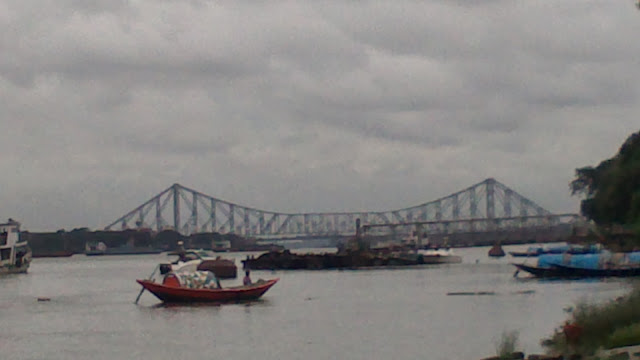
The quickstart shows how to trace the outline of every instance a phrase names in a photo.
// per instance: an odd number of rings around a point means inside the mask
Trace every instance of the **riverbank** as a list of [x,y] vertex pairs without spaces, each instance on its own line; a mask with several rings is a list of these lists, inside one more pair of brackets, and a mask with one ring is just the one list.
[[627,294],[602,303],[591,303],[580,301],[572,307],[566,309],[569,315],[563,324],[555,329],[551,336],[542,340],[541,344],[547,349],[547,355],[531,355],[526,358],[524,353],[514,351],[517,347],[517,333],[503,334],[500,346],[497,349],[498,356],[485,358],[481,360],[509,360],[513,359],[542,360],[561,360],[570,359],[574,360],[619,359],[640,359],[640,288],[636,287]]
[[550,353],[576,357],[588,358],[613,349],[636,345],[640,344],[640,289],[636,287],[628,294],[601,304],[593,304],[585,302],[579,302],[572,310],[569,317],[563,326],[555,331],[552,336],[543,341],[544,346],[549,349]]

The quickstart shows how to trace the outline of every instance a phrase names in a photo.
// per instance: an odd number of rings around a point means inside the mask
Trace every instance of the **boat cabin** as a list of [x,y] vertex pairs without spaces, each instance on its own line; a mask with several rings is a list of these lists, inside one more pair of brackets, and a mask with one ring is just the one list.
[[22,240],[20,237],[20,224],[10,218],[7,223],[0,224],[0,267],[7,266],[15,264],[16,260],[22,258],[29,250],[26,240]]

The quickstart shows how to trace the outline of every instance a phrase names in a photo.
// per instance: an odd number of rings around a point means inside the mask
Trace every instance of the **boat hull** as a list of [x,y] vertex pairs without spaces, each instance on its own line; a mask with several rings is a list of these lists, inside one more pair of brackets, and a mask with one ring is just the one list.
[[593,269],[573,267],[564,265],[556,265],[557,270],[565,273],[567,277],[584,277],[582,278],[591,277],[629,277],[640,276],[640,266],[629,267],[625,267],[602,269]]
[[564,278],[568,279],[587,278],[623,277],[631,277],[640,276],[640,266],[603,269],[582,268],[556,264],[551,267],[539,267],[522,264],[512,264],[520,270],[522,270],[540,278]]
[[4,266],[0,267],[0,275],[17,274],[23,273],[27,273],[30,264],[31,263],[28,262],[24,263],[20,266],[13,266],[15,265],[9,266]]
[[193,289],[181,287],[173,287],[160,284],[147,280],[136,280],[144,289],[149,291],[162,301],[166,303],[215,302],[234,302],[252,300],[258,299],[276,283],[279,279],[267,280],[269,281],[258,282],[249,286],[244,286],[235,288],[211,289]]
[[71,256],[75,253],[71,251],[66,251],[62,251],[42,252],[38,253],[34,253],[32,254],[32,258],[44,258],[63,257],[69,257]]
[[543,278],[559,278],[572,277],[566,272],[561,270],[556,267],[541,267],[533,266],[522,264],[512,264],[519,270],[527,272],[536,277]]

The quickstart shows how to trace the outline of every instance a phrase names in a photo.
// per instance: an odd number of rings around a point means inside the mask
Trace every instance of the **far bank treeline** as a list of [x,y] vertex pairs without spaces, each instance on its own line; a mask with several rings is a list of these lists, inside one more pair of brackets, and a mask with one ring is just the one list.
[[177,249],[179,240],[183,242],[185,248],[191,248],[214,249],[220,245],[228,246],[230,251],[258,250],[266,246],[258,244],[255,239],[248,239],[235,234],[201,233],[185,236],[173,230],[167,230],[156,232],[149,230],[138,230],[130,229],[119,231],[91,231],[86,228],[79,228],[70,231],[60,230],[56,232],[38,233],[25,231],[20,234],[28,241],[34,256],[44,256],[67,252],[84,253],[87,243],[96,243],[101,242],[110,248],[128,245],[138,247],[152,247],[169,251]]
[[640,131],[630,135],[622,145],[616,155],[601,162],[596,167],[588,166],[576,169],[574,179],[570,184],[571,194],[582,196],[581,207],[581,213],[595,224],[601,241],[611,247],[623,249],[640,248]]

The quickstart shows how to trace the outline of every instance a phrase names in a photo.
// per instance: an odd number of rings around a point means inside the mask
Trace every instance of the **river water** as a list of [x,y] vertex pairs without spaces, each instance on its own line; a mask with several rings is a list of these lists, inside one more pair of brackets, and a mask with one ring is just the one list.
[[[246,304],[164,306],[150,293],[143,294],[138,305],[133,303],[140,289],[134,279],[148,277],[158,262],[167,262],[167,254],[91,257],[76,255],[69,258],[34,259],[28,274],[0,277],[0,359],[262,359],[266,360],[287,359],[478,359],[495,354],[497,344],[503,331],[519,331],[519,348],[528,353],[544,351],[538,343],[568,318],[565,309],[580,301],[604,302],[626,293],[633,285],[632,280],[550,281],[514,278],[513,258],[492,259],[487,256],[488,248],[455,249],[463,258],[462,264],[428,266],[419,268],[333,271],[253,271],[252,279],[280,277],[280,281],[258,301]],[[446,293],[490,291],[496,295],[452,296]],[[246,253],[229,253],[239,266]],[[241,283],[240,270],[238,279],[223,281],[223,286]],[[526,246],[511,246],[504,250],[523,250]],[[37,297],[48,297],[51,301],[39,302]]]

